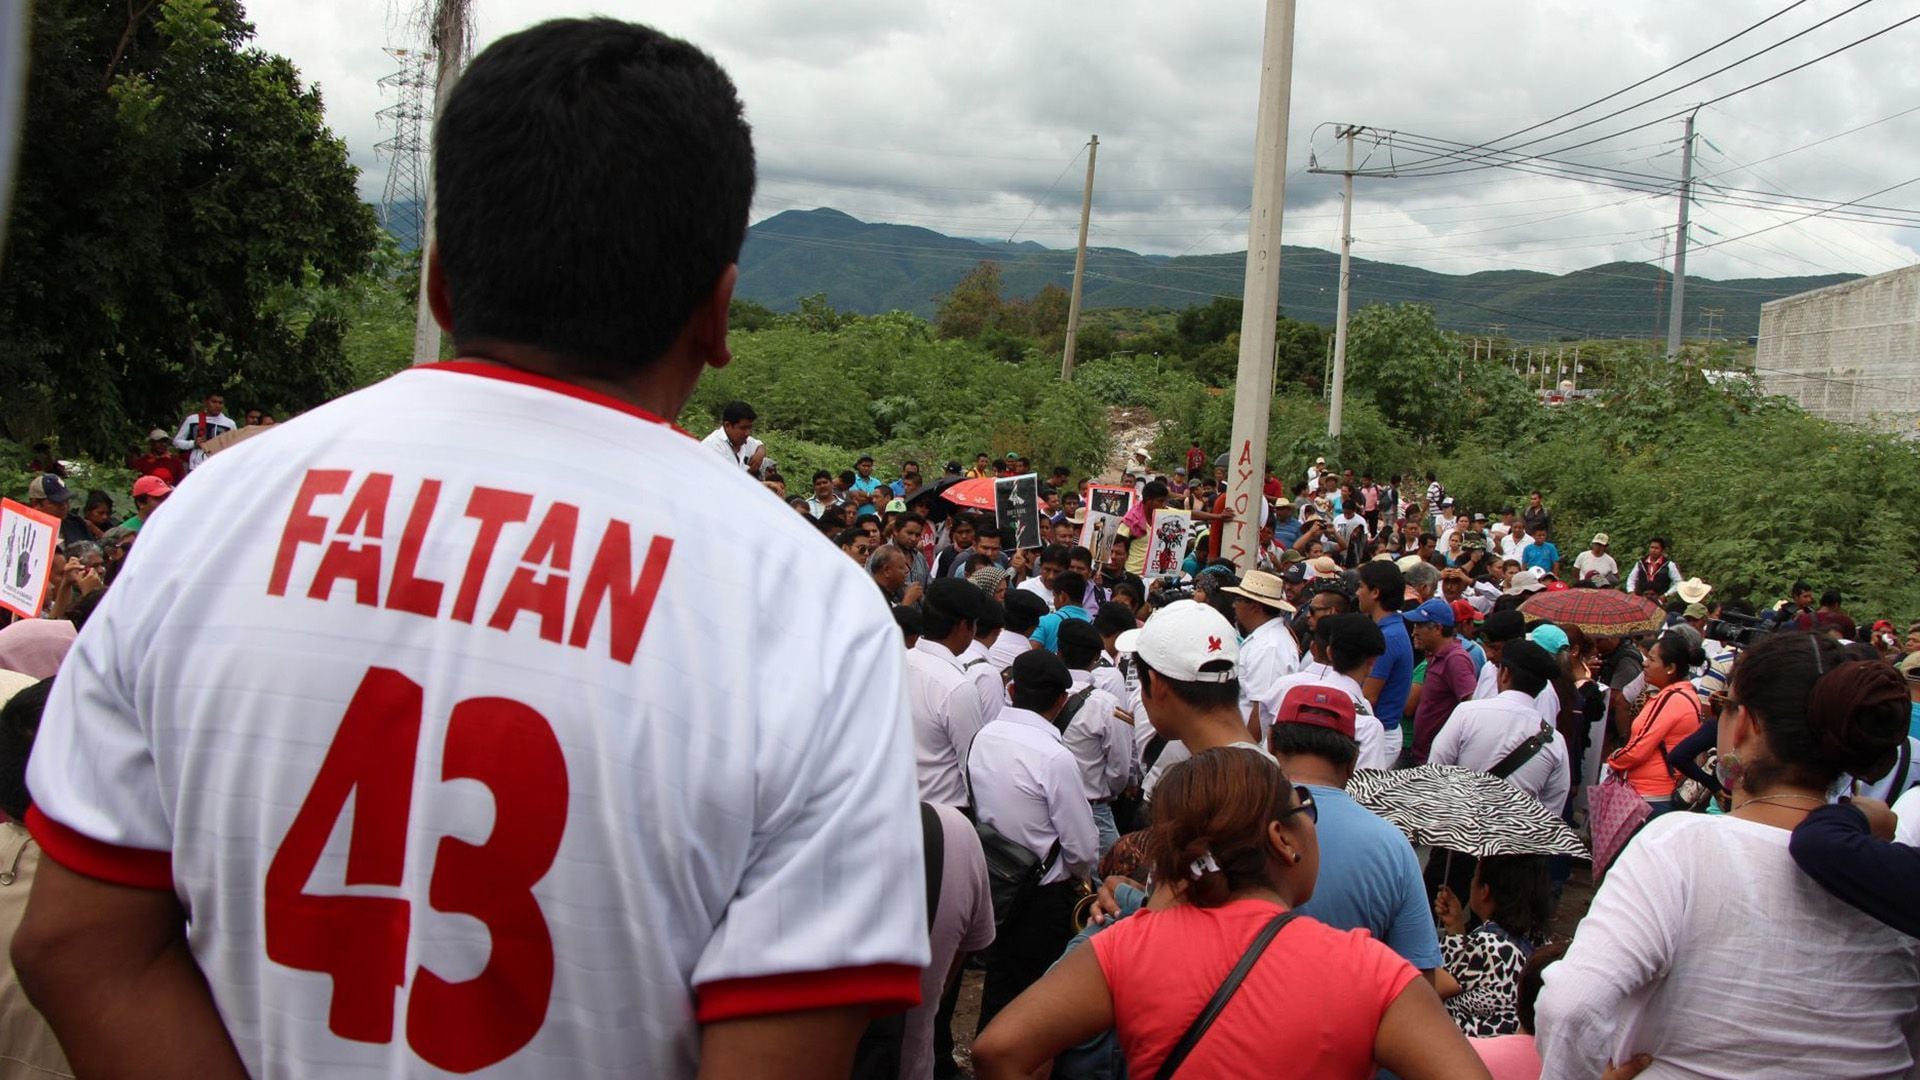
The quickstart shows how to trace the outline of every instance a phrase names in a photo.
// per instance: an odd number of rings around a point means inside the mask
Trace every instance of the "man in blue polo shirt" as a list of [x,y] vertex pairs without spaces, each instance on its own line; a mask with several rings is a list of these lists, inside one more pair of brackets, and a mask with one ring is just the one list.
[[1359,570],[1360,581],[1356,595],[1361,612],[1376,621],[1385,640],[1385,650],[1362,687],[1385,731],[1384,747],[1390,760],[1398,760],[1404,741],[1401,724],[1412,683],[1414,663],[1411,637],[1399,612],[1406,592],[1405,577],[1395,563],[1382,560],[1364,563]]
[[1060,626],[1067,620],[1090,622],[1091,617],[1082,605],[1087,584],[1085,577],[1071,570],[1056,573],[1053,580],[1053,611],[1041,618],[1029,639],[1045,649],[1058,653],[1058,635]]

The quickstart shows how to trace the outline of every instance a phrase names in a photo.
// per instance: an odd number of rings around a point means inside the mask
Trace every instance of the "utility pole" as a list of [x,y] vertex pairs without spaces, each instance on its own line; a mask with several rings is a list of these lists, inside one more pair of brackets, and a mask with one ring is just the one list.
[[1685,262],[1688,240],[1688,227],[1693,177],[1693,149],[1697,110],[1686,117],[1683,142],[1682,177],[1673,274],[1673,286],[1667,336],[1667,359],[1676,361],[1680,352],[1683,327],[1682,320],[1685,286]]
[[[470,16],[471,0],[433,0],[434,6],[429,29],[431,47],[437,59],[434,115],[436,123],[443,112],[452,90],[468,61],[472,43]],[[429,137],[426,192],[420,250],[422,261],[412,362],[417,365],[439,361],[442,333],[431,309],[427,279],[437,222],[435,185],[433,180],[435,156]]]
[[1256,569],[1261,502],[1270,415],[1273,354],[1278,310],[1282,228],[1296,0],[1267,0],[1254,151],[1254,178],[1233,420],[1227,507],[1234,516],[1222,524],[1222,553],[1244,574]]
[[1070,381],[1073,372],[1081,307],[1083,283],[1098,142],[1098,136],[1090,135],[1087,166],[1072,289],[1062,364],[1062,381]]
[[1350,258],[1355,138],[1361,128],[1351,124],[1339,132],[1346,144],[1341,225],[1341,241],[1336,326],[1332,367],[1332,387],[1329,411],[1328,434],[1330,439],[1338,439],[1342,433],[1344,386],[1351,277]]

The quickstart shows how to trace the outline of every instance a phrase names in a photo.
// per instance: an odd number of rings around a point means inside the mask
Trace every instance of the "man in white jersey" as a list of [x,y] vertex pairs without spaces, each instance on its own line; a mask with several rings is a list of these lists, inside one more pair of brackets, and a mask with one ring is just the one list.
[[[56,682],[31,765],[32,830],[46,853],[13,954],[21,980],[84,1075],[159,1077],[843,1076],[872,1011],[913,1005],[928,945],[922,865],[898,629],[859,570],[733,464],[671,427],[706,367],[727,363],[726,323],[755,178],[750,136],[730,80],[699,49],[636,25],[600,19],[553,21],[499,40],[469,66],[437,121],[438,221],[425,287],[462,360],[409,370],[221,454],[153,521]],[[501,426],[515,430],[515,454],[496,454]]]

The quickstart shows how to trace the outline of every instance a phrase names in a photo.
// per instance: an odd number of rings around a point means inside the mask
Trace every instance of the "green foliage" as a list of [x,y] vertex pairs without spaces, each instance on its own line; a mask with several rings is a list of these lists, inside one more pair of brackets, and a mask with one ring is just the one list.
[[222,390],[239,406],[304,409],[352,384],[344,349],[351,333],[343,307],[320,298],[367,268],[377,233],[372,213],[359,199],[344,144],[324,127],[320,98],[287,60],[246,46],[252,33],[236,0],[172,0],[132,7],[71,0],[45,0],[35,5],[29,94],[7,257],[0,269],[0,383],[9,389],[0,422],[24,441],[58,432],[68,451],[115,455],[140,429],[175,423],[183,406],[211,390]]
[[863,452],[873,453],[887,472],[908,457],[928,464],[981,453],[1027,453],[1041,469],[1062,463],[1082,473],[1103,465],[1109,441],[1103,404],[1082,386],[1060,384],[1052,362],[1008,363],[984,352],[976,343],[939,339],[930,325],[910,315],[892,315],[848,319],[831,330],[813,330],[789,321],[768,330],[732,334],[733,363],[703,378],[681,423],[691,431],[709,430],[726,401],[745,400],[755,405],[763,437],[790,480],[794,475],[786,462],[795,459],[839,471]]

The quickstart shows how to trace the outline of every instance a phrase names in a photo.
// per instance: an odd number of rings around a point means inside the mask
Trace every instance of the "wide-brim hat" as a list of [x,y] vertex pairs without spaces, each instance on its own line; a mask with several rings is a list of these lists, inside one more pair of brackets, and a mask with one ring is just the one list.
[[1682,582],[1674,589],[1680,598],[1690,604],[1703,603],[1705,599],[1711,592],[1713,587],[1698,577],[1693,577]]
[[1286,613],[1293,613],[1297,609],[1285,598],[1284,581],[1280,576],[1265,571],[1253,570],[1245,575],[1238,586],[1221,589],[1223,593],[1238,596]]

